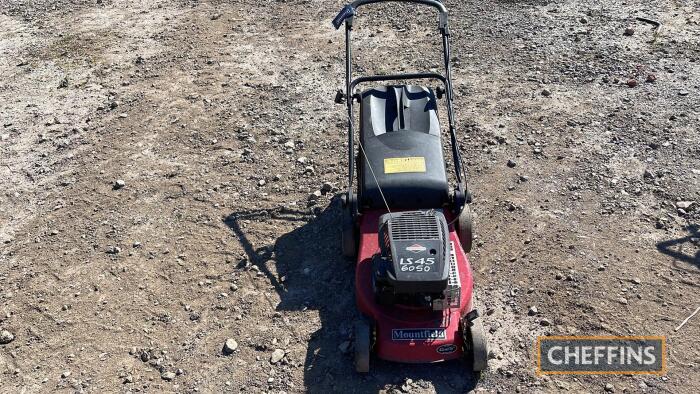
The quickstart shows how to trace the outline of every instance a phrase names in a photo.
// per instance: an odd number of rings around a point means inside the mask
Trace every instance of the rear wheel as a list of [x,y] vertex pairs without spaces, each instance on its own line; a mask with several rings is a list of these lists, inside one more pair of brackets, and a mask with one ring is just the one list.
[[370,354],[371,346],[371,326],[364,320],[357,322],[355,326],[354,337],[354,360],[355,368],[358,373],[368,373],[369,371]]
[[342,201],[341,237],[342,239],[342,252],[344,257],[349,258],[355,258],[357,251],[357,233],[352,211],[353,202],[348,200],[347,195],[344,195]]
[[342,229],[342,252],[344,257],[349,258],[354,258],[356,255],[356,235],[354,223],[351,216],[347,215],[344,212],[343,218]]
[[469,254],[472,248],[472,241],[473,237],[472,228],[472,213],[469,204],[465,204],[459,216],[457,224],[457,230],[460,242],[464,251]]

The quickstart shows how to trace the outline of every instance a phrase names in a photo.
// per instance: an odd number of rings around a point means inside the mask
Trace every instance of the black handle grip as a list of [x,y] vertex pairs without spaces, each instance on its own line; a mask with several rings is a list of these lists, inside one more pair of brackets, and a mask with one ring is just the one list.
[[342,24],[346,19],[355,15],[355,8],[351,5],[346,5],[338,14],[333,20],[332,23],[336,30],[339,29]]

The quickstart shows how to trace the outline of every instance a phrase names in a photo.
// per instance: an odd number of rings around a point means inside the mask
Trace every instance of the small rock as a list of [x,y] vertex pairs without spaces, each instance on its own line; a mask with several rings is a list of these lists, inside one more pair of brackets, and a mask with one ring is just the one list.
[[541,95],[545,97],[547,97],[551,96],[551,91],[548,90],[548,89],[544,89],[541,91]]
[[215,13],[217,14],[213,14],[210,18],[212,20],[217,20],[221,18],[223,14],[221,13]]
[[71,374],[71,372],[69,371],[65,371],[61,374],[61,378],[64,379],[68,378]]
[[551,321],[545,318],[544,318],[540,320],[540,325],[543,326],[551,326]]
[[133,383],[134,380],[132,375],[128,375],[124,378],[123,382],[124,384]]
[[306,163],[308,159],[307,158],[302,156],[297,159],[297,162],[300,164],[304,164]]
[[315,192],[310,195],[309,194],[308,200],[311,201],[316,201],[322,196],[322,192],[320,190],[316,190]]
[[634,34],[635,30],[631,27],[627,27],[624,32],[623,34],[626,36],[632,36]]
[[623,297],[622,297],[618,300],[621,304],[625,305],[629,304],[628,303],[627,299]]
[[538,310],[536,306],[530,306],[528,310],[528,314],[529,316],[533,316],[538,314]]
[[640,278],[636,277],[632,279],[632,281],[633,283],[638,285],[642,283],[641,282]]
[[173,372],[164,372],[161,374],[161,378],[166,381],[172,381],[176,376],[177,375]]
[[121,113],[120,115],[119,113],[119,118],[127,118],[128,116],[128,114],[126,113]]
[[332,191],[333,190],[333,186],[332,184],[328,182],[324,182],[321,188],[321,192],[324,194],[325,194]]
[[124,180],[120,179],[119,179],[114,182],[113,189],[116,190],[123,188],[126,184]]
[[677,202],[676,203],[676,207],[680,209],[688,210],[694,203],[694,201],[679,201]]
[[603,265],[601,265],[598,267],[598,271],[603,271],[607,268]]
[[561,280],[563,277],[564,276],[560,273],[556,273],[555,278],[557,280]]
[[113,254],[115,255],[120,253],[122,249],[117,246],[110,246],[106,251],[107,254]]
[[583,17],[582,16],[579,20],[579,22],[583,24],[587,24],[588,22],[587,18]]
[[685,96],[689,95],[689,92],[685,90],[682,90],[677,93],[681,96]]
[[258,186],[262,187],[263,186],[267,183],[266,182],[264,179],[262,179],[258,181]]
[[237,342],[233,339],[232,338],[228,338],[225,342],[223,349],[223,353],[226,355],[230,355],[231,354],[236,350],[238,346]]
[[0,344],[7,344],[13,341],[15,338],[14,334],[13,334],[7,330],[1,330],[0,333]]
[[655,74],[648,74],[646,78],[646,82],[649,83],[653,83],[655,82],[657,78]]
[[605,391],[607,392],[614,393],[615,391],[614,385],[610,383],[607,383],[605,386]]
[[512,160],[508,160],[507,165],[510,168],[514,168],[516,166],[516,162]]
[[633,88],[637,86],[638,85],[638,81],[636,79],[632,78],[627,81],[627,85],[631,88]]
[[284,358],[285,354],[284,350],[280,349],[275,349],[271,355],[270,359],[270,363],[274,364],[278,362]]

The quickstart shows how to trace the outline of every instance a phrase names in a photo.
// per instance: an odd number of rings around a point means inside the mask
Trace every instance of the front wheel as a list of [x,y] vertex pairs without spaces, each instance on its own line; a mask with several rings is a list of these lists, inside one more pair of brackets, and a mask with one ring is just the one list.
[[366,321],[362,320],[357,322],[355,326],[354,337],[354,360],[355,368],[358,373],[368,373],[369,369],[371,346],[371,327]]
[[471,326],[468,328],[471,345],[471,359],[472,371],[479,372],[486,370],[488,365],[488,353],[486,336],[482,321],[480,316],[471,322]]
[[[488,351],[486,335],[481,317],[478,316],[471,321],[464,320],[462,326],[465,350],[465,357],[470,364],[474,372],[480,372],[486,370],[488,366]],[[472,294],[472,309],[476,310],[475,298]]]

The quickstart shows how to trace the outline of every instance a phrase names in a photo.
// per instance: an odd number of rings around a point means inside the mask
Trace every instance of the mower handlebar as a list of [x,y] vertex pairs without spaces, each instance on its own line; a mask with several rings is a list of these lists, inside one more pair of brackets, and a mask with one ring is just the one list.
[[435,0],[356,0],[352,2],[352,6],[356,9],[362,5],[374,3],[386,2],[390,1],[399,2],[404,2],[417,3],[427,5],[438,9],[442,13],[447,13],[447,10],[440,0]]
[[343,22],[350,18],[349,24],[352,25],[352,18],[355,14],[355,10],[359,7],[367,4],[391,2],[400,2],[421,4],[436,8],[440,14],[440,29],[446,29],[447,25],[447,10],[440,0],[355,0],[350,4],[346,5],[332,21],[333,26],[337,29],[339,29]]

